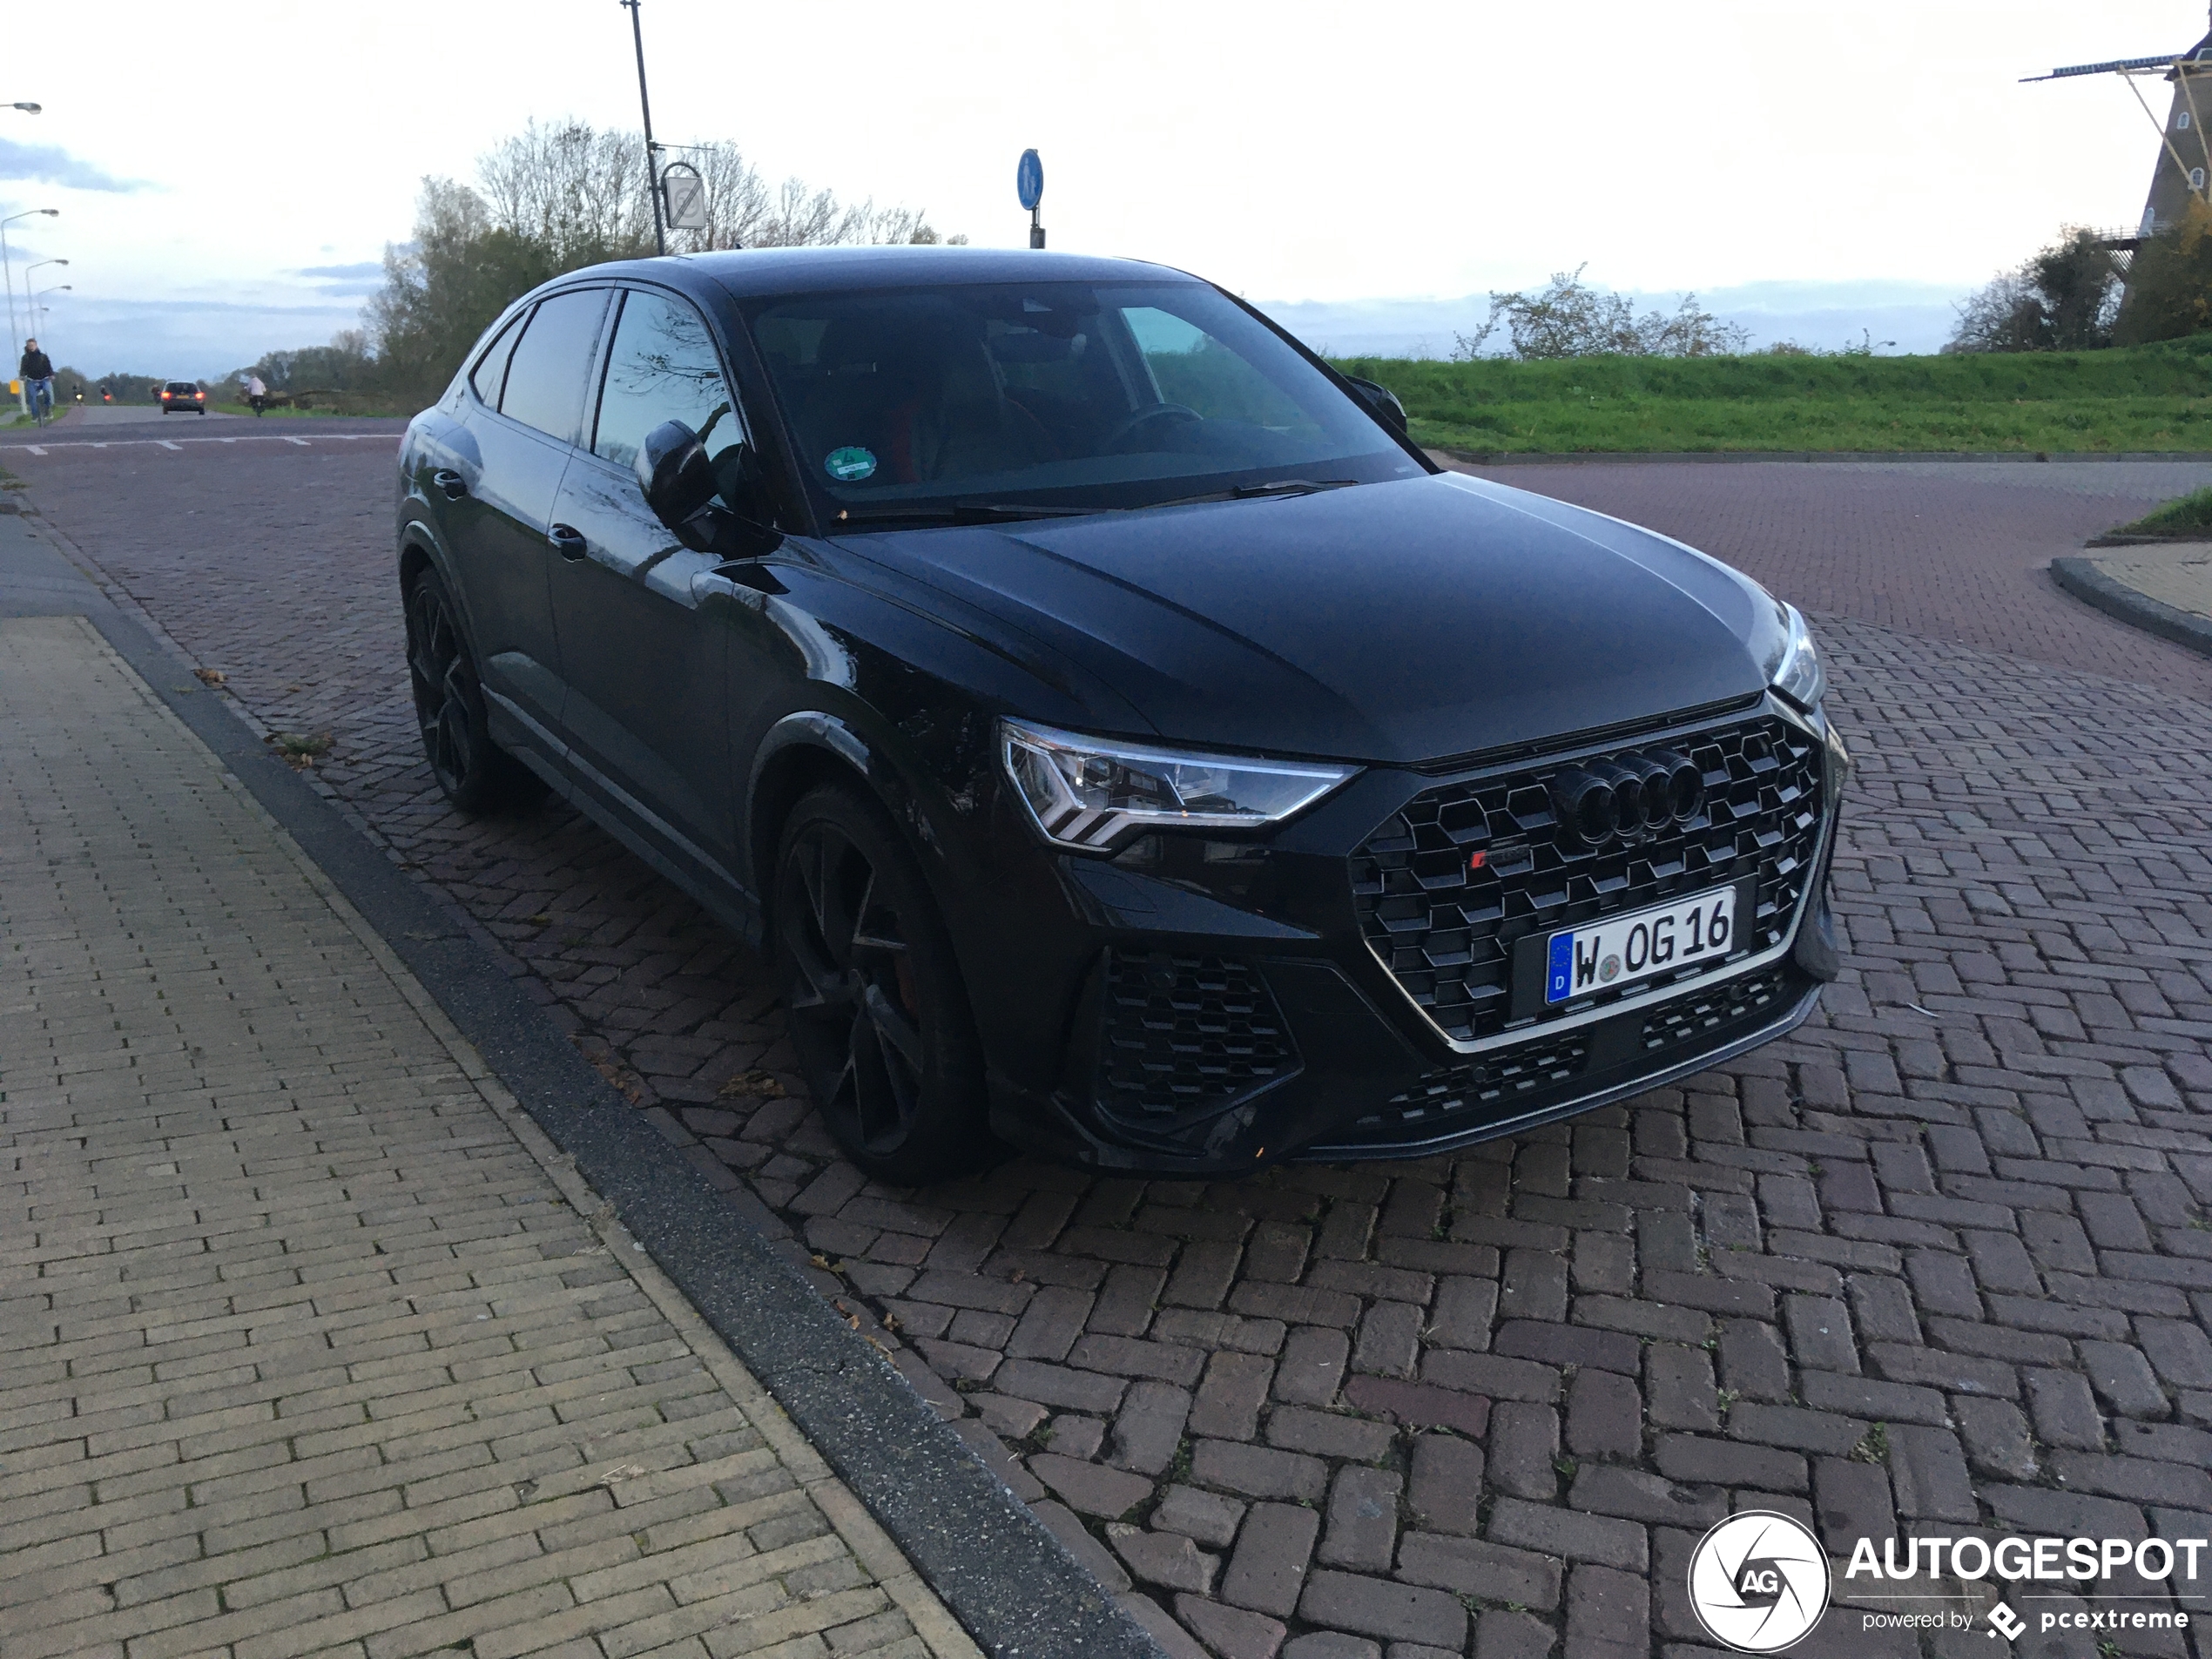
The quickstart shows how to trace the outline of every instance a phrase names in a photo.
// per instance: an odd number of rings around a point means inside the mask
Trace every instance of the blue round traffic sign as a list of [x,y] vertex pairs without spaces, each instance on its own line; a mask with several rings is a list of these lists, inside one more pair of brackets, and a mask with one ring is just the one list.
[[1017,193],[1022,209],[1035,212],[1040,205],[1043,186],[1043,171],[1038,152],[1033,148],[1022,152],[1017,168]]

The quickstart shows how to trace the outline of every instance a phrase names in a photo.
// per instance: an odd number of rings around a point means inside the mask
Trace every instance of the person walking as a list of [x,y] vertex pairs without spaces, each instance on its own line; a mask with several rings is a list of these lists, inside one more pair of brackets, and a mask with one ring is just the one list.
[[263,414],[266,404],[267,394],[266,385],[257,374],[249,374],[245,388],[247,400],[258,418]]
[[19,375],[23,381],[34,419],[42,426],[51,408],[53,367],[50,358],[40,347],[35,338],[28,341],[19,365]]

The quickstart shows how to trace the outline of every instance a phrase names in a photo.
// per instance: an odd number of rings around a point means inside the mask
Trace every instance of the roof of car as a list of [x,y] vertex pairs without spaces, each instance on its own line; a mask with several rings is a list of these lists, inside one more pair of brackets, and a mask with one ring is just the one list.
[[690,289],[703,277],[735,297],[745,299],[832,291],[854,291],[925,284],[1051,280],[1195,281],[1185,273],[1147,261],[1022,249],[896,245],[883,246],[781,248],[729,251],[603,265],[571,276],[624,277],[662,281]]

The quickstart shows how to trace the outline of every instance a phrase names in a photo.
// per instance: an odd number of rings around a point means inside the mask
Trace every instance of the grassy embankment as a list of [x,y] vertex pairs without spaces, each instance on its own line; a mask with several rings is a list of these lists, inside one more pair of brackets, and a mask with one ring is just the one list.
[[2039,452],[2212,451],[2212,335],[2159,345],[2077,354],[1673,359],[1610,357],[1534,362],[1339,359],[1339,368],[1387,385],[1406,405],[1415,440],[1429,447],[1474,452],[1911,451]]

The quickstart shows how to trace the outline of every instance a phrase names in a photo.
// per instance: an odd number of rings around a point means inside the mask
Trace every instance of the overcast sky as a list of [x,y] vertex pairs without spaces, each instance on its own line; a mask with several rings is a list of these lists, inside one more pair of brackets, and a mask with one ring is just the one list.
[[[1019,246],[1027,236],[1012,178],[1020,149],[1038,146],[1048,171],[1043,213],[1054,247],[1152,258],[1197,271],[1262,302],[1460,297],[1587,262],[1591,280],[1648,292],[1809,281],[1967,289],[2027,253],[2062,222],[2131,225],[2141,212],[2156,138],[2118,78],[2020,85],[2055,64],[2185,49],[2206,31],[2202,0],[1709,0],[1367,4],[1088,0],[1084,4],[644,0],[657,136],[735,140],[765,171],[911,206],[980,244]],[[475,156],[534,117],[635,126],[638,110],[627,14],[612,0],[459,0],[426,10],[380,1],[46,3],[10,7],[0,98],[42,102],[43,116],[0,115],[0,214],[56,206],[63,216],[9,226],[20,311],[26,260],[65,256],[30,280],[74,285],[48,302],[46,337],[57,359],[87,368],[212,374],[278,346],[319,343],[354,320],[387,241],[405,239],[422,174],[469,175]]]

